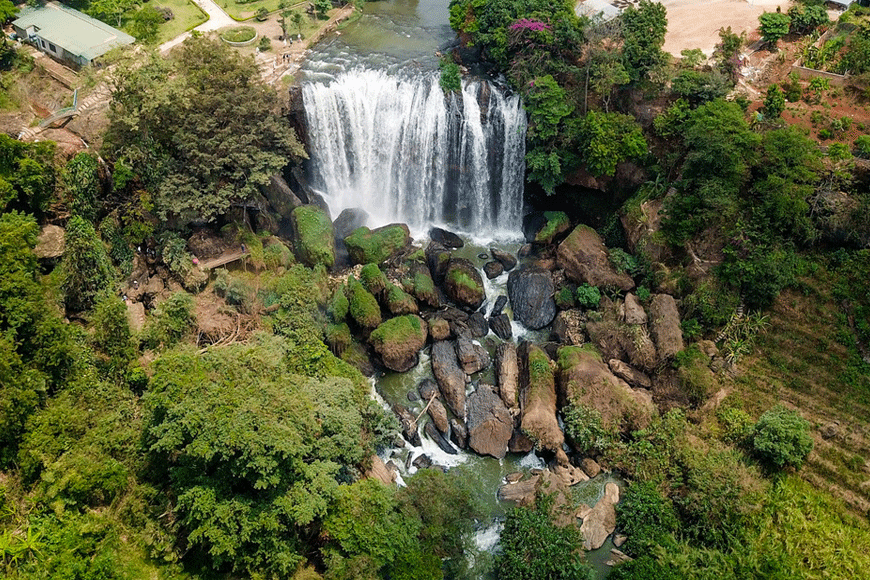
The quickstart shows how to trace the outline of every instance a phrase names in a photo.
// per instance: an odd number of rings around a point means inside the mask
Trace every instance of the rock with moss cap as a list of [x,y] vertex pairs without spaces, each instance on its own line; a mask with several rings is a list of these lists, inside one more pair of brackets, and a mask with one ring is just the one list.
[[358,264],[366,264],[371,263],[380,264],[398,255],[407,250],[411,243],[411,239],[408,226],[404,224],[392,224],[372,230],[364,226],[357,229],[349,236],[344,239],[345,245],[352,261]]
[[558,352],[558,396],[561,405],[580,405],[599,412],[604,429],[630,430],[645,428],[656,412],[651,396],[648,392],[633,389],[624,381],[613,374],[596,350],[590,345],[582,346],[562,346]]
[[413,263],[410,268],[410,282],[409,280],[410,291],[421,304],[434,308],[439,308],[441,305],[441,297],[428,269],[424,264],[418,263]]
[[396,315],[417,314],[419,310],[417,303],[414,298],[399,287],[389,282],[383,295],[384,306],[391,314]]
[[564,269],[566,276],[572,281],[579,284],[587,283],[592,286],[598,287],[603,286],[615,287],[626,292],[634,287],[634,281],[626,273],[617,271],[610,262],[606,247],[597,232],[593,229],[584,225],[578,225],[558,247],[557,254],[557,267]]
[[524,220],[523,230],[527,241],[542,245],[550,244],[565,233],[570,230],[570,221],[568,217],[564,212],[558,211],[547,211],[543,212],[534,212],[528,215]]
[[444,291],[448,298],[458,306],[472,310],[477,310],[482,304],[486,297],[482,277],[471,261],[463,258],[451,258],[444,281]]
[[519,349],[519,354],[522,365],[520,377],[524,403],[520,429],[536,443],[536,447],[553,451],[561,450],[564,439],[564,435],[559,425],[556,413],[557,407],[557,400],[554,374],[550,364],[550,360],[544,351],[538,347],[524,342]]
[[385,366],[391,370],[398,372],[404,372],[409,370],[417,364],[419,350],[425,345],[428,334],[426,322],[417,315],[406,315],[389,319],[378,326],[370,335],[369,342],[380,356]]
[[376,297],[381,296],[385,291],[389,283],[385,275],[376,263],[369,263],[362,268],[359,274],[360,281],[367,290]]
[[332,320],[337,323],[343,321],[347,316],[349,309],[349,302],[346,295],[346,285],[341,283],[334,291],[327,305],[327,312]]
[[318,207],[310,205],[296,207],[290,214],[291,223],[295,237],[295,245],[297,256],[302,262],[311,267],[320,264],[331,268],[335,262],[335,250],[332,224],[328,215]]
[[382,320],[379,304],[373,295],[365,289],[361,283],[351,276],[348,279],[346,289],[347,297],[349,304],[349,312],[354,321],[360,326],[366,329],[373,329],[380,325]]

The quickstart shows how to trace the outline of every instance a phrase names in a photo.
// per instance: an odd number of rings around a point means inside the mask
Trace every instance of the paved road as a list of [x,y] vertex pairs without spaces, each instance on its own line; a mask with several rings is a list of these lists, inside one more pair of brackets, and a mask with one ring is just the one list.
[[[217,30],[237,23],[229,15],[212,0],[192,0],[206,12],[210,19],[193,29],[202,32]],[[190,32],[186,32],[163,44],[159,48],[160,52],[165,52],[182,42],[190,36]]]

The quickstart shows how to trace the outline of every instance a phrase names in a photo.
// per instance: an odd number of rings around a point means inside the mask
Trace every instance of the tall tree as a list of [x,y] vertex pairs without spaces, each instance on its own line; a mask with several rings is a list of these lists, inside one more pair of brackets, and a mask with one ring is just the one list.
[[199,220],[210,221],[225,213],[233,205],[258,196],[258,186],[264,185],[291,160],[302,158],[305,154],[287,120],[278,114],[275,93],[259,82],[259,71],[253,59],[241,55],[219,41],[202,37],[189,39],[172,53],[168,61],[153,56],[144,66],[120,66],[115,76],[107,142],[111,158],[133,168],[140,183],[153,193],[156,213],[163,219],[175,218],[181,221]]
[[641,0],[637,7],[631,6],[626,8],[622,15],[624,41],[623,54],[627,69],[632,79],[636,81],[643,77],[650,70],[666,62],[667,56],[662,50],[667,29],[666,9],[662,4],[648,0]]
[[790,19],[788,15],[778,12],[765,12],[759,16],[759,29],[765,42],[769,43],[775,50],[778,40],[789,33],[790,25]]

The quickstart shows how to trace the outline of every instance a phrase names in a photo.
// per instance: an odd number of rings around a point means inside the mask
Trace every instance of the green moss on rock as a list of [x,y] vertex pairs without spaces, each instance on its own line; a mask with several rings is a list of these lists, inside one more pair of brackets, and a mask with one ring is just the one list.
[[470,308],[475,310],[480,307],[486,297],[482,279],[474,266],[470,261],[460,258],[453,258],[450,263],[444,285],[445,292],[450,299],[459,306]]
[[388,282],[388,284],[385,295],[386,308],[394,315],[417,314],[419,310],[417,303],[413,297],[407,293],[401,288],[393,284]]
[[349,302],[346,296],[346,286],[343,284],[336,288],[328,305],[328,313],[334,322],[338,323],[345,319],[349,310]]
[[543,213],[547,223],[537,232],[534,242],[541,244],[548,244],[553,242],[557,236],[567,231],[570,227],[570,221],[568,217],[564,212],[558,211],[548,211]]
[[352,318],[363,328],[373,329],[380,325],[382,321],[380,308],[377,301],[373,295],[365,289],[361,283],[351,276],[347,282],[347,296],[349,303],[349,312]]
[[343,352],[350,346],[353,341],[349,326],[345,323],[338,324],[328,324],[324,332],[326,343],[334,354],[340,357]]
[[305,205],[294,209],[291,214],[291,221],[296,238],[296,251],[300,260],[311,267],[321,263],[327,267],[333,267],[335,260],[334,235],[332,223],[327,214],[317,206]]
[[375,263],[369,263],[364,266],[360,272],[360,281],[367,290],[375,296],[381,296],[385,291],[389,283],[385,275]]
[[359,264],[365,264],[372,263],[379,264],[399,254],[409,246],[411,241],[409,229],[405,224],[393,224],[372,230],[366,227],[359,228],[352,233],[344,241],[353,262]]
[[369,338],[369,342],[380,355],[385,365],[392,370],[403,373],[413,367],[417,360],[417,353],[425,345],[428,334],[427,324],[418,316],[414,315],[405,315],[396,317],[385,321],[372,332]]

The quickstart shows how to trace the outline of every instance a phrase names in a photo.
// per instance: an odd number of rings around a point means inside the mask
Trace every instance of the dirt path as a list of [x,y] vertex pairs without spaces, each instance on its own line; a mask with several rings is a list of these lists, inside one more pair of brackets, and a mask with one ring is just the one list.
[[[202,32],[212,31],[233,25],[236,23],[229,15],[212,0],[193,0],[208,16],[208,20],[193,29]],[[191,32],[186,32],[159,46],[159,51],[163,53],[178,45],[190,36]]]

